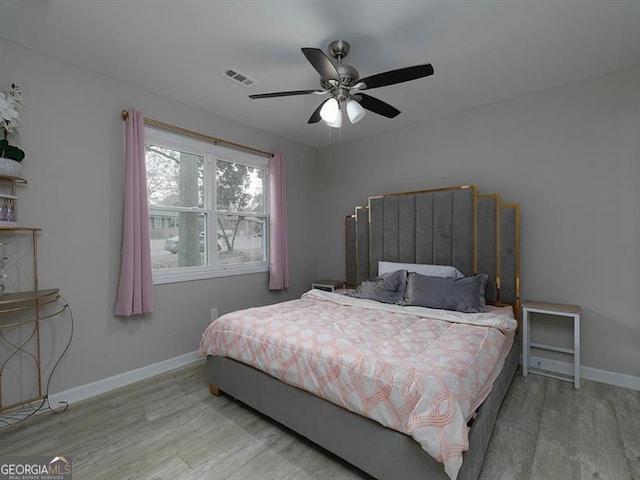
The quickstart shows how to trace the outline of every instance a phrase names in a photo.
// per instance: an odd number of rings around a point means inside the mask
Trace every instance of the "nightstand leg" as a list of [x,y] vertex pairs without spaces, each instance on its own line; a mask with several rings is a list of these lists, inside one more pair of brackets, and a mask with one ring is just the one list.
[[576,389],[580,389],[580,315],[576,315],[574,318],[574,385]]
[[523,311],[523,347],[522,351],[523,371],[523,376],[528,376],[529,350],[529,313],[526,307]]

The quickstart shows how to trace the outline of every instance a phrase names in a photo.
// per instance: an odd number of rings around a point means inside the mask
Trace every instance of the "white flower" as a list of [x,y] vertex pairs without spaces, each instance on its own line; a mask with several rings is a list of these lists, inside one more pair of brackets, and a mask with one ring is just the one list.
[[0,127],[4,128],[9,133],[16,133],[21,127],[19,116],[22,106],[22,94],[18,86],[13,84],[0,90]]

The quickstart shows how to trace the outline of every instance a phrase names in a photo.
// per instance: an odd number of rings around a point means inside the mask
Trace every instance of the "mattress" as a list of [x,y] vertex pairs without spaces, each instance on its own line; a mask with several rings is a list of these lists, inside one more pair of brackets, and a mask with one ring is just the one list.
[[385,426],[411,436],[433,457],[444,464],[446,473],[454,479],[462,462],[462,454],[468,447],[467,420],[495,377],[512,342],[516,324],[508,310],[477,314],[467,314],[414,307],[400,307],[313,290],[298,300],[228,314],[213,322],[203,335],[201,350],[208,355],[225,356],[255,367],[291,385],[296,386],[349,410],[372,419]]

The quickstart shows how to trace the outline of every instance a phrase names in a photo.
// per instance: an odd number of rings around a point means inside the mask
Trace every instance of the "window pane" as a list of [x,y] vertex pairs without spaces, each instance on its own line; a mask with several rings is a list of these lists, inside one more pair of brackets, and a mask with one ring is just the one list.
[[217,192],[217,210],[237,212],[246,212],[265,213],[264,192],[265,170],[262,168],[254,167],[226,161],[218,160],[216,170]]
[[148,196],[150,204],[159,206],[163,205],[189,207],[204,207],[204,157],[197,155],[151,144],[145,144]]
[[[207,265],[207,260],[206,222],[205,215],[200,213],[168,211],[152,207],[150,211],[151,223],[151,252],[153,269],[160,269]],[[155,228],[159,224],[163,224],[163,228]]]
[[218,227],[217,231],[218,239],[218,255],[219,263],[227,265],[266,261],[265,248],[265,218],[262,217],[258,218],[250,216],[234,215],[218,215]]

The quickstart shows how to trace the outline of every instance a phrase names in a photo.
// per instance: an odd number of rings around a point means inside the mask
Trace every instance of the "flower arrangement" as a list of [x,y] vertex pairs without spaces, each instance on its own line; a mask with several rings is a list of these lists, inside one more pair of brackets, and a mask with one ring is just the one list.
[[8,158],[15,161],[19,162],[23,160],[25,155],[24,151],[17,147],[9,144],[7,138],[9,134],[16,135],[21,127],[20,114],[22,107],[22,93],[19,87],[15,83],[0,90],[0,127],[4,133],[4,139],[0,140],[0,157]]

